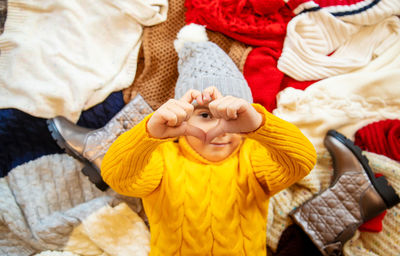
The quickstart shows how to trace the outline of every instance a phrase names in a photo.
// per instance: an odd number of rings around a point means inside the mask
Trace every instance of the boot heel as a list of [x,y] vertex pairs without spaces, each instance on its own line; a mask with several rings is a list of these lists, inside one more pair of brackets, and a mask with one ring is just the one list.
[[97,170],[87,165],[82,168],[82,173],[86,176],[87,176],[90,181],[95,184],[95,186],[99,189],[103,191],[107,190],[109,186],[104,182]]
[[103,181],[100,174],[91,164],[88,160],[83,157],[78,153],[68,147],[66,142],[59,132],[53,120],[49,119],[46,121],[51,135],[58,145],[61,148],[69,155],[80,161],[85,165],[82,170],[82,173],[89,178],[90,181],[95,184],[97,188],[103,191],[107,190],[109,186]]
[[383,176],[376,178],[375,183],[375,188],[385,202],[387,206],[387,208],[391,208],[396,205],[400,202],[400,199],[391,185],[389,185],[387,179]]

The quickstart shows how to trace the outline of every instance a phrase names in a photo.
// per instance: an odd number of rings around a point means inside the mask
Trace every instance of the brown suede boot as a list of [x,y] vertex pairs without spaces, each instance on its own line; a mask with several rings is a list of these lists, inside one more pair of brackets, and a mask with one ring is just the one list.
[[63,117],[56,117],[47,121],[49,130],[59,146],[72,156],[83,162],[85,166],[82,171],[96,187],[103,191],[107,189],[108,185],[104,182],[100,174],[100,168],[102,160],[107,150],[119,135],[130,129],[142,120],[142,119],[153,111],[139,94],[127,104],[102,128],[94,130],[78,126]]
[[301,227],[319,249],[323,255],[341,255],[344,243],[350,239],[360,225],[376,216],[385,210],[392,207],[400,202],[400,198],[389,184],[384,176],[377,178],[376,179],[369,165],[366,157],[362,155],[361,149],[343,135],[334,130],[330,130],[325,138],[324,143],[332,157],[333,163],[334,173],[330,187],[318,195],[308,201],[290,213],[290,215],[296,224]]

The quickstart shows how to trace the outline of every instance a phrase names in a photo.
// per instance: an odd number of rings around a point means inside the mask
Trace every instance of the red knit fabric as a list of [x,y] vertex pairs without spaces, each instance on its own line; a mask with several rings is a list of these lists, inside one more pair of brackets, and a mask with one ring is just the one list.
[[254,102],[262,104],[267,110],[271,111],[276,108],[276,96],[279,91],[289,86],[304,89],[315,81],[303,82],[299,82],[285,76],[277,67],[277,61],[281,53],[286,32],[286,26],[293,16],[288,6],[284,4],[283,0],[240,0],[236,1],[228,0],[215,1],[211,0],[185,0],[185,7],[187,8],[186,15],[186,22],[204,25],[208,29],[222,33],[246,44],[256,46],[260,46],[253,49],[249,54],[246,60],[243,71],[245,77],[251,89],[254,100]]
[[284,2],[281,0],[267,0],[269,1],[261,0],[249,0],[254,10],[254,12],[260,15],[267,15],[275,13],[281,8],[284,6]]
[[292,87],[303,90],[316,81],[305,81],[303,82],[297,81],[282,73],[277,67],[277,61],[282,51],[266,47],[259,47],[254,49],[249,53],[244,66],[243,73],[251,89],[254,102],[262,105],[270,112],[276,108],[276,97],[279,92],[287,87]]
[[277,69],[277,60],[282,52],[266,47],[259,47],[252,50],[249,54],[247,58],[243,69],[243,73],[251,89],[253,97],[253,101],[262,105],[270,112],[276,107],[276,96],[280,89],[280,87],[284,74]]
[[355,135],[355,141],[354,143],[362,149],[371,152],[384,155],[388,157],[397,161],[400,161],[400,120],[392,120],[388,119],[372,123],[358,130]]
[[[283,4],[283,0],[272,0],[270,5],[263,3],[269,1],[261,0],[251,0],[253,1],[241,0],[236,1],[230,0],[222,0],[218,1],[210,0],[185,0],[185,7],[187,8],[186,15],[186,24],[193,23],[204,25],[208,29],[222,33],[246,44],[256,46],[266,46],[281,49],[283,45],[283,41],[286,33],[286,26],[288,22],[294,15],[287,6]],[[272,9],[266,10],[269,5]],[[266,13],[261,16],[260,13]]]
[[363,232],[378,232],[382,231],[383,227],[382,222],[387,212],[386,210],[380,214],[372,219],[366,222],[359,227],[359,230]]

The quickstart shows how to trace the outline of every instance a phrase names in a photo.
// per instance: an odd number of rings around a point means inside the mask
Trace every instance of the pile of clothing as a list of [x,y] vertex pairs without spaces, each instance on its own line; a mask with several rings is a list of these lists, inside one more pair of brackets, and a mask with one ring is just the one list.
[[[400,3],[396,0],[354,0],[350,1],[320,0],[245,0],[231,1],[192,0],[112,1],[92,2],[73,0],[0,0],[0,51],[0,186],[3,196],[0,200],[0,255],[148,255],[151,235],[142,212],[141,200],[120,196],[111,190],[101,191],[82,174],[83,163],[65,154],[52,138],[46,122],[50,118],[61,116],[80,126],[92,129],[101,129],[130,102],[140,96],[154,110],[174,95],[174,89],[178,74],[177,67],[178,57],[172,45],[177,33],[185,24],[194,23],[206,26],[209,39],[218,45],[229,55],[248,81],[255,102],[261,104],[275,115],[298,126],[314,145],[318,154],[318,161],[312,173],[298,183],[274,196],[270,202],[267,235],[267,245],[272,255],[285,251],[283,239],[292,223],[288,213],[329,186],[332,174],[332,159],[322,142],[329,129],[340,131],[362,149],[376,175],[384,175],[400,195],[400,87],[396,85],[400,79]],[[397,255],[400,250],[400,235],[397,229],[400,224],[400,206],[395,206],[361,227],[343,249],[344,255]]]

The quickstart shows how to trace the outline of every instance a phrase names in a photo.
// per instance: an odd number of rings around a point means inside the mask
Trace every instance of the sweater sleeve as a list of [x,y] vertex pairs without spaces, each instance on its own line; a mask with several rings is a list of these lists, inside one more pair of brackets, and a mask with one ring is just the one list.
[[312,144],[302,133],[296,126],[271,114],[263,107],[257,104],[253,104],[254,108],[263,115],[263,124],[255,131],[247,134],[247,137],[258,141],[266,150],[254,151],[251,157],[251,161],[256,178],[266,192],[271,195],[276,193],[290,186],[308,174],[314,166],[316,162],[316,151]]
[[158,147],[163,143],[170,139],[156,139],[149,136],[147,130],[147,122],[152,114],[151,114],[134,127],[117,138],[108,150],[102,162],[101,169],[101,174],[105,182],[118,193],[135,197],[144,197],[152,192],[157,188],[161,181],[164,168],[164,159]]

